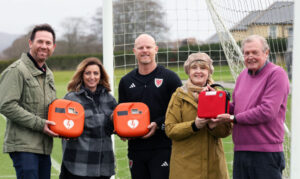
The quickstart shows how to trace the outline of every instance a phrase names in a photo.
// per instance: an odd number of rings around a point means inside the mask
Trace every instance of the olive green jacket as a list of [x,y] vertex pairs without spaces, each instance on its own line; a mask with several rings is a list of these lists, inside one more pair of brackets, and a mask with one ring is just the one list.
[[48,110],[48,106],[56,97],[56,93],[53,74],[50,69],[46,66],[46,72],[45,74],[34,66],[34,64],[24,52],[20,59],[15,62],[2,72],[0,79],[0,111],[6,118],[7,122],[3,148],[3,152],[21,152],[19,151],[43,154],[51,154],[53,143],[53,139],[44,133],[43,132],[46,118],[47,120]]
[[197,131],[193,131],[192,124],[195,120],[197,115],[197,104],[191,94],[185,91],[183,87],[179,87],[173,94],[166,113],[165,128],[166,134],[172,141],[172,148],[170,166],[170,179],[228,179],[229,177],[221,138],[225,137],[231,134],[232,125],[228,123],[221,124],[212,130],[206,126]]

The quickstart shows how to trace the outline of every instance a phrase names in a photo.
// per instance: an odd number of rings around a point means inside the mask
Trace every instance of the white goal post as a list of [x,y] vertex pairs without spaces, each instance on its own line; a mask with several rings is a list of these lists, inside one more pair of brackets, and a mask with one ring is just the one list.
[[[236,78],[244,67],[242,54],[240,50],[240,41],[247,36],[253,34],[258,34],[266,37],[271,48],[270,60],[286,69],[292,82],[292,92],[289,99],[290,103],[288,109],[286,131],[291,131],[291,133],[286,132],[284,145],[286,158],[286,168],[284,172],[284,178],[300,178],[300,171],[296,164],[300,157],[297,153],[300,149],[300,143],[296,141],[299,134],[299,120],[300,115],[298,111],[300,98],[297,92],[300,85],[298,78],[300,72],[299,51],[299,15],[300,11],[299,2],[291,0],[248,0],[242,1],[236,0],[114,0],[103,0],[103,63],[109,74],[114,95],[117,99],[117,89],[120,78],[136,66],[136,61],[132,52],[135,37],[142,33],[147,33],[154,36],[160,49],[157,56],[157,63],[175,71],[183,80],[187,79],[182,66],[188,54],[199,51],[208,53],[214,61],[215,72],[213,78],[219,83],[227,85],[232,89]],[[130,178],[127,157],[127,143],[118,144],[118,137],[115,137],[115,150],[117,163],[116,178]],[[232,172],[233,145],[231,141],[223,139],[229,171]],[[292,144],[289,142],[292,137]],[[159,17],[159,22],[155,17]]]
[[292,126],[291,124],[292,130],[291,151],[291,175],[290,173],[291,179],[299,179],[300,177],[300,164],[299,166],[300,158],[300,143],[298,137],[299,139],[300,133],[300,112],[299,108],[300,104],[300,81],[298,78],[300,75],[300,37],[300,3],[299,1],[295,1],[295,8],[294,13],[295,11],[294,28],[294,32],[299,32],[294,34],[294,40],[293,59],[297,59],[293,61],[293,72],[292,93]]

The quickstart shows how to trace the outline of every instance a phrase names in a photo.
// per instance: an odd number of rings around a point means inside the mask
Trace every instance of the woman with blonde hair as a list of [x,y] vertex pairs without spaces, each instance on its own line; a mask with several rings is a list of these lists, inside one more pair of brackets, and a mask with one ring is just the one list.
[[75,73],[68,85],[68,92],[65,97],[66,99],[78,102],[82,104],[85,110],[84,130],[81,136],[75,139],[66,140],[62,140],[63,152],[63,157],[61,169],[60,179],[109,179],[115,172],[114,157],[111,136],[114,130],[111,115],[117,103],[113,96],[108,92],[111,91],[108,76],[103,66],[98,58],[92,57],[85,59],[79,64]]
[[213,82],[212,76],[214,69],[211,58],[205,53],[192,53],[184,63],[184,68],[186,73],[189,77],[187,81],[183,86],[178,88],[173,94],[168,106],[166,114],[165,127],[166,134],[172,141],[172,148],[170,164],[170,179],[191,179],[229,179],[222,142],[220,138],[226,137],[231,134],[232,127],[230,123],[219,123],[212,119],[197,118],[198,95],[202,91],[216,91],[210,86]]

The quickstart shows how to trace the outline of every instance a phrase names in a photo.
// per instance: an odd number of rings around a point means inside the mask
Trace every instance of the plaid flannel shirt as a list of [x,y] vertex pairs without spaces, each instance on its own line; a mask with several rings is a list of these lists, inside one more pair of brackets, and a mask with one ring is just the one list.
[[82,104],[85,110],[84,130],[81,136],[75,139],[66,140],[62,139],[63,151],[63,164],[72,174],[82,176],[111,176],[115,174],[114,154],[113,153],[111,135],[114,129],[112,120],[109,119],[117,103],[113,96],[111,96],[103,86],[98,86],[96,93],[92,95],[89,91],[83,87],[79,92],[71,92],[66,95],[65,98],[66,99],[78,102]]

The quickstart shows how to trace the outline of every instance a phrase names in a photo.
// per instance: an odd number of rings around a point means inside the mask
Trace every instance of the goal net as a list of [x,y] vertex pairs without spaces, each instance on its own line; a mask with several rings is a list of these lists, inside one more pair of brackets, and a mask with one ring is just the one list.
[[[215,71],[212,78],[217,82],[224,85],[229,90],[233,89],[236,78],[244,67],[242,54],[240,48],[240,42],[247,36],[253,34],[258,34],[265,37],[268,41],[270,48],[269,60],[283,67],[291,77],[292,52],[293,22],[294,2],[289,0],[246,0],[242,1],[238,0],[188,0],[184,1],[180,0],[113,0],[114,56],[114,75],[115,96],[118,97],[117,90],[120,78],[137,66],[136,60],[132,51],[134,40],[140,33],[147,33],[153,36],[156,40],[159,50],[156,59],[158,64],[162,65],[176,72],[184,82],[188,76],[184,73],[183,64],[190,53],[199,52],[205,52],[213,59],[214,63]],[[115,148],[117,163],[116,178],[130,178],[127,155],[127,143],[119,140],[117,136],[115,139]],[[286,159],[286,168],[284,171],[284,177],[289,179],[290,147],[290,99],[289,97],[286,119],[286,131],[284,147]],[[223,140],[230,175],[232,175],[233,151],[233,144],[230,136]]]

